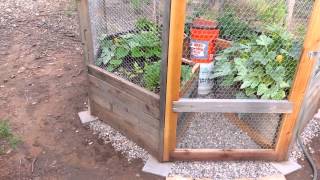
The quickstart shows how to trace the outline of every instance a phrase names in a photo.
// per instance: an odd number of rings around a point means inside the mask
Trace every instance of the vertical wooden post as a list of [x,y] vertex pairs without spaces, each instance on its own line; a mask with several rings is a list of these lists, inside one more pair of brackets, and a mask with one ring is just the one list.
[[289,30],[291,30],[288,28],[290,28],[293,17],[294,9],[296,1],[297,0],[287,0],[287,11],[288,11],[286,19],[286,25]]
[[160,126],[159,135],[160,139],[159,144],[159,154],[158,158],[159,160],[163,160],[164,140],[164,129],[165,119],[166,99],[167,78],[168,57],[169,37],[170,24],[171,0],[163,0],[162,8],[163,12],[162,27],[162,56],[161,65],[160,86]]
[[[76,2],[77,6],[78,14],[80,25],[80,32],[82,45],[84,53],[84,61],[86,65],[93,64],[94,62],[94,57],[93,44],[91,30],[91,25],[89,11],[89,4],[88,0],[77,0]],[[91,112],[91,104],[92,106],[91,100],[92,99],[88,98],[88,104],[90,114]]]
[[89,12],[89,7],[88,0],[77,0],[77,5],[78,13],[80,24],[80,32],[82,43],[83,48],[84,52],[84,57],[85,63],[86,65],[91,64],[94,62],[93,44],[91,30],[91,26]]
[[302,53],[295,78],[289,98],[289,99],[294,105],[293,109],[293,113],[284,115],[284,117],[277,144],[275,149],[278,156],[278,160],[286,160],[289,146],[292,140],[293,132],[296,123],[298,118],[307,86],[310,79],[315,62],[315,58],[310,58],[308,52],[313,51],[320,50],[320,0],[315,0],[312,13],[309,22],[308,29],[302,51]]
[[163,161],[170,161],[170,154],[176,147],[176,130],[178,114],[173,112],[172,105],[172,101],[175,101],[179,99],[180,83],[181,68],[182,58],[183,45],[184,31],[185,18],[186,4],[186,0],[171,0],[170,26],[169,41],[168,59],[167,76],[166,99],[165,115],[164,134],[164,138]]

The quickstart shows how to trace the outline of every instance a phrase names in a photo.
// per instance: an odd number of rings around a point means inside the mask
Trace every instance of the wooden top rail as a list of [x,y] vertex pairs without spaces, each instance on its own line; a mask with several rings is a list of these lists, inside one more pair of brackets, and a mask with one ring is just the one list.
[[173,112],[211,112],[234,113],[291,113],[293,108],[292,103],[286,100],[269,100],[247,99],[194,99],[182,98],[177,101],[173,101]]

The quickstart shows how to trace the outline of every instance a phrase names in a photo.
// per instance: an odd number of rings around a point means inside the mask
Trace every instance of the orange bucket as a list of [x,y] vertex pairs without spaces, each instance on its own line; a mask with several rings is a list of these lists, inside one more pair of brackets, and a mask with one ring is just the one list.
[[192,23],[191,32],[191,43],[190,41],[191,57],[192,61],[196,63],[209,63],[213,61],[213,58],[216,51],[215,46],[215,42],[219,35],[219,30],[215,28],[217,28],[217,24],[213,21],[205,20],[201,19],[197,19]]

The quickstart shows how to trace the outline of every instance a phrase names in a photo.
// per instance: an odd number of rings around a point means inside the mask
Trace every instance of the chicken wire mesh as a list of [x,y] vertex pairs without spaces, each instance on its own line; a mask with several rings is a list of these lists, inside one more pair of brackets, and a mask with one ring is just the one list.
[[[296,70],[300,55],[304,37],[312,7],[313,1],[309,0],[296,1],[291,0],[203,0],[188,0],[187,7],[184,40],[184,49],[183,56],[185,59],[197,62],[205,62],[214,61],[213,75],[208,80],[212,85],[212,91],[214,98],[242,98],[267,99],[280,100],[287,99]],[[200,48],[204,48],[203,52]]]
[[[288,98],[296,70],[298,64],[309,17],[311,13],[313,0],[304,0],[298,1],[290,0],[190,0],[187,3],[183,51],[184,61],[199,62],[197,63],[213,61],[213,69],[210,76],[206,76],[204,80],[212,87],[207,95],[197,95],[196,98],[217,99],[257,99],[284,100]],[[275,149],[283,114],[241,113],[179,113],[182,118],[178,118],[177,135],[177,148],[202,148],[225,149]],[[192,84],[194,89],[200,85]]]
[[151,91],[158,93],[160,89],[160,67],[162,55],[162,21],[161,21],[163,9],[160,0],[89,0],[89,12],[91,24],[91,29],[93,37],[95,64],[105,70],[130,81]]

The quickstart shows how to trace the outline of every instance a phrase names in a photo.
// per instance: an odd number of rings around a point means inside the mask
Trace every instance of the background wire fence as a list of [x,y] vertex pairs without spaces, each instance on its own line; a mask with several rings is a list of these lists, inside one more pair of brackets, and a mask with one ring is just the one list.
[[[188,0],[187,5],[183,49],[183,60],[180,78],[182,86],[189,84],[182,97],[197,97],[196,91],[198,78],[194,78],[198,73],[196,63],[192,62],[194,53],[191,47],[193,39],[193,29],[209,29],[214,27],[195,27],[195,22],[199,20],[216,25],[214,29],[219,31],[219,37],[212,39],[214,50],[212,54],[214,64],[211,93],[203,98],[223,99],[263,99],[282,100],[287,99],[298,63],[302,45],[313,3],[313,0]],[[89,0],[89,10],[94,48],[95,64],[105,70],[156,93],[160,91],[160,67],[163,49],[168,48],[162,46],[162,36],[164,4],[164,0]],[[179,143],[177,147],[205,148],[274,148],[281,122],[282,114],[255,114],[193,113],[181,114],[178,124]],[[187,83],[193,79],[193,83]],[[197,34],[198,38],[203,35]]]
[[159,0],[89,0],[89,11],[93,38],[95,62],[96,65],[114,74],[130,81],[151,91],[158,93],[160,88],[160,63],[162,55],[162,40],[161,33],[162,35],[161,14],[162,10]]
[[[187,10],[185,30],[184,58],[192,60],[192,50],[190,41],[192,41],[192,30],[195,23],[200,20],[213,22],[217,24],[216,30],[219,30],[219,39],[213,41],[215,48],[214,57],[213,92],[212,98],[245,98],[282,100],[287,98],[289,93],[296,70],[300,55],[309,16],[311,12],[313,1],[309,0],[296,1],[292,0],[208,0],[202,1],[198,0],[189,0],[187,6]],[[229,43],[228,48],[224,45],[220,43]],[[208,36],[208,34],[203,34],[203,36]]]
[[[192,29],[211,30],[210,22],[216,24],[215,30],[219,30],[218,40],[211,36],[214,45],[213,58],[214,70],[211,78],[212,82],[211,93],[197,98],[222,99],[260,99],[283,100],[287,99],[289,94],[296,70],[300,55],[309,17],[312,9],[313,1],[309,0],[294,1],[290,0],[195,0],[189,0],[187,6],[184,41],[184,50],[183,57],[188,60],[195,60],[192,44],[194,38]],[[240,113],[189,113],[179,120],[177,129],[178,139],[177,148],[185,148],[250,149],[274,149],[282,122],[282,114]],[[205,38],[211,34],[198,33],[196,38]],[[199,21],[203,21],[203,28],[196,25]],[[192,89],[198,88],[196,83]]]

